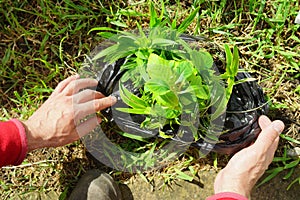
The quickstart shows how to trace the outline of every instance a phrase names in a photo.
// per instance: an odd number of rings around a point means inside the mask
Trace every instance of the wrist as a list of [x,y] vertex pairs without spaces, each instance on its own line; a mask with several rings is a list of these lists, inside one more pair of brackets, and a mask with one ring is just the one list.
[[[33,123],[32,124],[30,120],[26,120],[28,121],[22,121],[23,127],[24,125],[27,140],[27,144],[28,152],[32,151],[39,148],[42,148],[43,146],[42,140],[38,137],[37,130],[38,130]],[[39,122],[34,122],[37,123]]]
[[223,171],[219,173],[218,176],[215,181],[214,188],[215,194],[227,192],[232,192],[243,196],[247,198],[251,197],[250,196],[250,192],[247,188],[250,186],[248,184],[244,184],[242,180],[238,178],[234,178],[232,173],[227,173],[224,171]]

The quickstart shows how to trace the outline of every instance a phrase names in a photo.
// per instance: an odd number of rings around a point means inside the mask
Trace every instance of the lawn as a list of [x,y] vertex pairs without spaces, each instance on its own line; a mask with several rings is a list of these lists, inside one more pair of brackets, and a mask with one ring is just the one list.
[[[148,13],[149,1],[110,1],[82,0],[72,1],[68,0],[58,1],[47,0],[43,1],[15,1],[0,1],[0,55],[1,59],[0,68],[0,103],[2,107],[0,111],[0,120],[4,121],[14,117],[25,120],[47,99],[59,81],[79,71],[86,55],[100,43],[101,38],[96,31],[88,32],[93,28],[105,26],[122,30],[132,30],[137,28],[136,21],[144,28],[148,27],[150,17]],[[279,119],[285,122],[286,127],[274,160],[269,171],[271,175],[267,180],[284,170],[294,171],[299,169],[299,157],[292,158],[287,155],[289,151],[300,144],[300,88],[299,84],[300,74],[300,25],[293,23],[300,8],[299,0],[251,0],[231,1],[223,0],[215,1],[191,0],[189,1],[165,1],[167,14],[178,19],[178,25],[191,11],[200,6],[196,19],[188,28],[188,34],[206,36],[220,46],[227,44],[231,46],[236,45],[240,53],[240,65],[255,77],[267,96],[270,107],[269,117],[273,120]],[[41,191],[45,192],[54,191],[63,199],[67,196],[83,173],[88,169],[99,167],[99,163],[93,160],[80,141],[63,147],[38,150],[30,153],[21,166],[2,168],[0,176],[0,199],[7,199],[33,191]],[[171,164],[161,173],[168,174],[166,182],[173,180],[176,169],[183,169],[192,166],[195,171],[207,164],[217,170],[224,167],[229,157],[211,153],[205,158],[199,158],[191,153]],[[116,178],[121,181],[126,180],[131,174],[112,172]],[[155,8],[159,13],[161,6],[161,1],[153,1]],[[300,178],[294,182],[300,184]],[[145,176],[152,176],[148,172]],[[180,178],[180,174],[174,177]]]

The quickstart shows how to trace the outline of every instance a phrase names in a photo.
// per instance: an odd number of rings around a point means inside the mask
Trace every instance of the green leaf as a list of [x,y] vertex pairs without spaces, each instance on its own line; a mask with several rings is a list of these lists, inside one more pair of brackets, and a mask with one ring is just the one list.
[[148,57],[145,53],[141,51],[137,51],[136,53],[135,51],[135,55],[136,55],[138,59],[144,60],[148,59]]
[[[193,166],[189,166],[188,168],[191,173],[191,174],[196,175],[197,173],[197,172],[194,168]],[[193,157],[193,159],[194,159],[194,158]]]
[[289,190],[293,184],[294,185],[297,181],[300,185],[300,177],[297,178],[291,182],[287,188],[287,190]]
[[194,95],[189,94],[191,93],[182,94],[178,93],[181,95],[179,96],[181,105],[184,106],[185,110],[186,113],[187,111],[187,105],[190,105],[196,102],[197,101],[194,97]]
[[281,162],[290,160],[293,158],[283,157],[274,157],[272,162]]
[[181,113],[179,110],[170,109],[166,109],[166,113],[165,118],[168,119],[173,119],[179,117]]
[[223,85],[220,84],[219,80],[213,82],[213,89],[210,90],[211,96],[211,100],[213,104],[214,106],[215,104],[216,110],[212,113],[211,118],[211,120],[213,120],[217,118],[222,114],[225,112],[227,105],[228,101],[226,98],[226,91]]
[[132,107],[133,108],[139,108],[144,109],[149,106],[147,104],[143,99],[142,99],[133,94],[128,90],[120,83],[119,85],[120,89],[120,95],[125,104]]
[[194,178],[191,176],[190,176],[176,168],[174,168],[175,172],[179,175],[177,177],[183,180],[190,181],[190,182],[193,181]]
[[157,45],[158,47],[171,46],[177,45],[178,43],[172,40],[161,38],[154,38],[151,43],[153,47],[154,46]]
[[96,34],[104,38],[108,39],[112,37],[116,36],[116,34],[109,32],[100,32]]
[[[155,104],[152,109],[152,113],[151,114],[156,117],[163,117],[164,119],[164,120],[163,124],[160,125],[164,125],[165,121],[165,119],[173,119],[179,116],[180,115],[180,111],[168,108],[164,106],[157,104]],[[153,123],[152,121],[151,123]]]
[[151,29],[152,28],[156,26],[159,21],[157,20],[158,16],[157,18],[157,14],[156,12],[152,1],[150,1],[150,21],[149,25]]
[[160,136],[165,139],[168,139],[174,137],[171,135],[166,135],[163,131],[159,131],[159,136]]
[[285,169],[282,167],[277,167],[279,168],[274,168],[276,169],[272,170],[271,174],[261,181],[257,186],[258,187],[259,187],[265,183],[269,181],[273,178],[279,173]]
[[232,78],[236,76],[238,72],[239,64],[239,54],[238,50],[236,46],[234,46],[233,53],[233,55],[228,45],[226,44],[225,44],[226,62],[226,74],[224,75],[229,75],[229,77],[233,77]]
[[[148,74],[146,70],[146,63],[145,63],[147,58],[145,56],[145,59],[143,60],[138,57],[134,60],[136,61],[136,65],[134,71],[134,73],[138,73],[137,75],[141,77],[142,77],[145,82],[149,81],[149,79],[150,79]],[[140,54],[139,56],[141,56]]]
[[194,70],[193,72],[193,66],[191,62],[187,61],[183,61],[179,62],[176,66],[175,64],[175,69],[178,76],[179,74],[179,77],[175,83],[182,82],[182,79],[189,80],[189,79],[193,74]]
[[239,54],[238,49],[235,45],[233,51],[233,59],[231,67],[232,76],[236,76],[238,72],[239,62]]
[[256,78],[245,78],[238,81],[235,81],[235,85],[240,84],[246,82],[258,81],[257,80]]
[[179,100],[177,96],[174,92],[169,90],[169,92],[168,90],[165,94],[158,96],[156,96],[157,103],[171,108],[174,108],[179,106]]
[[161,127],[165,124],[163,124],[159,121],[155,122],[154,123],[152,119],[152,122],[145,125],[146,128],[149,129],[156,129],[163,128]]
[[210,142],[214,142],[219,140],[218,137],[218,136],[213,133],[207,133],[205,136],[204,140]]
[[147,37],[144,31],[143,30],[142,26],[137,22],[138,23],[136,23],[139,31],[140,37],[141,38],[145,38],[146,40]]
[[146,142],[146,140],[141,136],[137,135],[124,132],[118,132],[118,134],[122,135],[122,136],[136,140],[143,141],[141,142]]
[[94,27],[96,28],[92,28],[87,34],[90,34],[90,32],[97,31],[105,31],[116,32],[120,32],[120,31],[107,27]]
[[235,81],[234,77],[229,77],[227,80],[226,96],[226,99],[228,102],[232,93],[233,87],[235,83]]
[[216,153],[214,153],[213,156],[214,158],[213,165],[215,169],[218,169],[218,157]]
[[300,141],[294,139],[284,134],[280,134],[280,137],[291,142],[295,143],[296,144],[300,144]]
[[118,50],[119,46],[119,44],[114,44],[116,45],[113,45],[103,50],[95,56],[94,56],[92,60],[96,60],[108,55],[110,55],[114,53]]
[[171,61],[166,60],[155,54],[150,54],[147,65],[147,71],[149,75],[150,78],[157,79],[165,80],[167,81],[171,79],[174,75],[170,66],[173,65],[174,65],[174,61],[171,62]]
[[211,55],[207,52],[198,51],[194,50],[192,50],[191,53],[191,58],[192,62],[197,69],[200,74],[201,74],[201,71],[209,69],[213,66],[213,59]]
[[178,30],[178,32],[182,33],[186,31],[188,27],[193,21],[195,17],[199,11],[200,7],[197,7],[185,20],[181,23],[177,30]]
[[293,161],[288,164],[285,165],[284,168],[285,169],[293,168],[297,166],[299,163],[300,159],[296,159],[298,160]]
[[233,57],[230,49],[228,45],[226,44],[223,46],[225,47],[226,59],[226,71],[227,71],[229,75],[232,75],[233,74],[231,70],[232,63]]
[[116,108],[116,110],[127,113],[134,114],[148,115],[151,114],[151,108],[149,107],[145,107],[147,108],[132,108],[134,109],[130,108]]
[[114,25],[119,27],[126,28],[128,27],[126,23],[119,21],[110,21],[109,23],[113,24]]
[[192,85],[197,86],[201,86],[202,84],[202,80],[201,76],[195,75],[193,76],[192,76],[189,78],[191,86]]
[[291,168],[289,172],[283,177],[283,180],[285,180],[289,179],[292,175],[295,169],[296,168]]
[[206,100],[210,98],[208,90],[206,85],[199,85],[197,86],[193,85],[189,87],[193,89],[192,90],[195,94],[197,98]]
[[147,92],[149,91],[153,93],[154,95],[154,96],[166,94],[170,89],[168,85],[164,80],[158,79],[151,79],[151,80],[145,83],[145,91]]

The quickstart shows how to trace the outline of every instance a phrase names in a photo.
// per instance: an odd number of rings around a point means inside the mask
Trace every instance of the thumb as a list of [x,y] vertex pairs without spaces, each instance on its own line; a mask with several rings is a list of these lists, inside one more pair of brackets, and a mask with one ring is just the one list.
[[262,129],[262,130],[253,146],[256,146],[256,148],[262,150],[260,151],[265,151],[271,147],[275,140],[283,130],[284,128],[284,124],[282,121],[278,120],[274,121],[272,123],[265,127],[261,127]]

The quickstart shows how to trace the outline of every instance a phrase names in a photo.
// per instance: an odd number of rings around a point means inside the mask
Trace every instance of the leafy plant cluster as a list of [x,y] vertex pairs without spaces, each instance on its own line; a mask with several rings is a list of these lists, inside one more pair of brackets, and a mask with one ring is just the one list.
[[[232,53],[227,45],[225,46],[226,58],[226,71],[222,74],[217,74],[213,59],[210,53],[200,47],[192,45],[181,36],[192,22],[200,8],[195,9],[177,28],[176,24],[176,20],[172,21],[163,14],[158,16],[152,4],[150,4],[150,29],[145,31],[138,25],[138,33],[114,30],[114,29],[102,27],[91,30],[101,30],[99,34],[115,43],[99,53],[93,58],[94,60],[101,59],[107,63],[113,63],[122,58],[126,58],[126,62],[121,66],[120,70],[125,72],[119,83],[120,95],[124,103],[130,107],[124,108],[117,108],[117,110],[131,114],[144,115],[145,119],[141,124],[141,128],[154,129],[158,129],[161,137],[173,137],[168,135],[163,131],[166,126],[173,130],[180,125],[189,127],[193,133],[195,140],[199,140],[198,127],[195,126],[199,117],[203,121],[200,123],[208,126],[209,120],[213,120],[223,114],[235,83],[234,78],[238,71],[239,59],[237,47]],[[138,89],[139,93],[135,94],[124,86],[129,84],[132,87]]]

